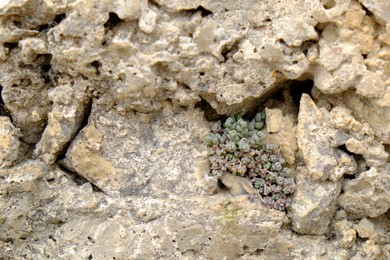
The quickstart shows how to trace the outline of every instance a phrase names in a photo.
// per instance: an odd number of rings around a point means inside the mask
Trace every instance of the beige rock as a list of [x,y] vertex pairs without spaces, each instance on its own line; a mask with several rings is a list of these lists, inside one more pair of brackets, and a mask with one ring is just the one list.
[[75,135],[82,122],[85,111],[85,107],[87,106],[85,91],[86,85],[85,87],[81,81],[78,84],[72,87],[69,85],[64,85],[56,87],[53,91],[49,92],[49,97],[53,103],[52,110],[48,115],[48,123],[44,131],[40,140],[36,146],[34,152],[35,155],[42,158],[48,165],[54,162],[58,154],[64,147]]
[[336,200],[341,190],[341,182],[323,181],[316,181],[305,168],[299,167],[297,170],[296,179],[297,185],[290,211],[290,215],[293,230],[301,234],[319,235],[324,234],[328,231],[328,226],[336,208]]
[[19,129],[14,127],[14,126],[9,118],[4,116],[0,116],[0,168],[8,167],[12,165],[18,158],[19,154],[19,149],[20,143],[19,138],[21,134]]
[[267,131],[270,133],[279,132],[281,128],[283,118],[283,114],[282,110],[278,109],[270,109],[266,108],[265,110],[266,116],[266,123]]
[[[322,1],[318,0],[253,1],[171,0],[114,0],[40,1],[0,1],[0,112],[3,152],[0,158],[10,163],[0,169],[0,259],[7,259],[285,259],[389,259],[388,185],[390,82],[387,1],[359,0]],[[261,107],[273,107],[267,111],[267,141],[277,143],[285,159],[296,171],[298,187],[292,206],[287,213],[265,208],[247,179],[231,175],[218,179],[209,175],[206,147],[201,141],[209,129],[209,122],[234,114],[250,115]],[[294,88],[302,79],[307,88]],[[271,100],[270,96],[281,91],[284,95]],[[93,100],[90,116],[86,104]],[[301,106],[296,106],[303,91]],[[344,181],[344,194],[339,192]],[[310,80],[315,82],[310,92]],[[32,160],[31,155],[44,161]],[[352,175],[343,181],[344,174]]]
[[386,164],[384,167],[376,168],[378,167],[373,167],[369,170],[360,174],[356,179],[346,180],[343,188],[344,192],[338,199],[338,203],[348,213],[350,217],[356,218],[371,217],[376,217],[386,212],[390,207],[390,198],[389,194],[390,190],[390,178],[388,174],[390,165]]
[[375,228],[374,223],[367,218],[362,218],[358,224],[356,226],[356,230],[361,238],[369,238],[374,235],[375,231]]
[[[338,149],[333,148],[332,139],[336,134],[335,129],[331,128],[330,117],[329,112],[325,110],[320,110],[309,96],[305,94],[301,97],[300,109],[298,117],[297,134],[297,142],[307,167],[309,173],[314,179],[323,181],[329,179],[333,181],[338,181],[345,174],[353,174],[356,169],[356,163],[351,156]],[[344,124],[339,120],[338,124]]]

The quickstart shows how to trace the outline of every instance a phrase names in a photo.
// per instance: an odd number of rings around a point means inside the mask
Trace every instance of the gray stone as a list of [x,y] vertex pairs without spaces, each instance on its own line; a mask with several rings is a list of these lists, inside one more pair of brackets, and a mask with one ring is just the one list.
[[332,217],[336,208],[336,199],[339,195],[342,186],[342,182],[324,181],[316,181],[305,168],[301,167],[297,169],[296,179],[297,185],[290,211],[290,215],[293,230],[301,234],[316,235],[321,235],[326,233]]
[[338,203],[352,218],[376,217],[387,212],[390,207],[390,175],[389,177],[390,164],[387,164],[382,167],[373,167],[369,170],[360,174],[356,179],[346,180],[343,189],[344,193],[339,196]]

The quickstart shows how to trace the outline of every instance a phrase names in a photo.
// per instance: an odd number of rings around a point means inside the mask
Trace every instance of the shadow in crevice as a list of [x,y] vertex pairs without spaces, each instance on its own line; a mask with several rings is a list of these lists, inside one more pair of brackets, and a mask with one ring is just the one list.
[[308,94],[311,98],[312,96],[311,92],[314,85],[314,83],[312,80],[308,79],[308,80],[301,81],[295,80],[291,81],[288,85],[288,87],[290,90],[290,94],[292,98],[294,105],[295,105],[298,107],[299,107],[300,101],[303,94]]
[[12,118],[10,112],[5,105],[4,101],[3,101],[1,93],[2,93],[2,89],[3,89],[1,85],[0,86],[0,116],[5,116],[9,117],[12,121]]
[[109,18],[104,25],[105,29],[107,30],[111,30],[115,27],[122,21],[116,13],[112,12],[109,13]]
[[206,120],[210,122],[221,120],[223,121],[226,120],[227,116],[218,114],[216,110],[205,100],[202,98],[200,99],[202,100],[195,104],[195,108],[198,108],[204,111],[204,115]]

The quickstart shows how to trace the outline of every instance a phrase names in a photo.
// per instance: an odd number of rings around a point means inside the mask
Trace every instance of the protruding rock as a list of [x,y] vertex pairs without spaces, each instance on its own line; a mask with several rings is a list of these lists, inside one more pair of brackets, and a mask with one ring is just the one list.
[[328,230],[328,226],[335,211],[336,207],[336,200],[341,190],[341,182],[325,181],[315,181],[305,168],[299,166],[296,177],[297,186],[290,212],[290,218],[291,216],[293,230],[301,234],[320,235],[325,234]]

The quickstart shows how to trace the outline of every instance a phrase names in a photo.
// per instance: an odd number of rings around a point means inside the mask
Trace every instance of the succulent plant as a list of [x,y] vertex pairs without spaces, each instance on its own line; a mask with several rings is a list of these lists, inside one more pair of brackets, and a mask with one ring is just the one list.
[[263,140],[265,135],[261,130],[265,124],[265,113],[261,112],[256,114],[252,120],[248,121],[244,119],[241,115],[232,116],[227,118],[222,127],[220,123],[213,123],[209,133],[204,138],[204,142],[208,147],[209,161],[211,165],[211,169],[210,174],[219,178],[224,174],[235,174],[246,178],[250,180],[254,188],[258,190],[262,198],[264,205],[270,208],[283,211],[286,207],[290,206],[292,199],[288,196],[295,191],[296,187],[295,181],[291,176],[293,171],[284,165],[286,162],[279,152],[278,147],[274,144],[263,144]]

